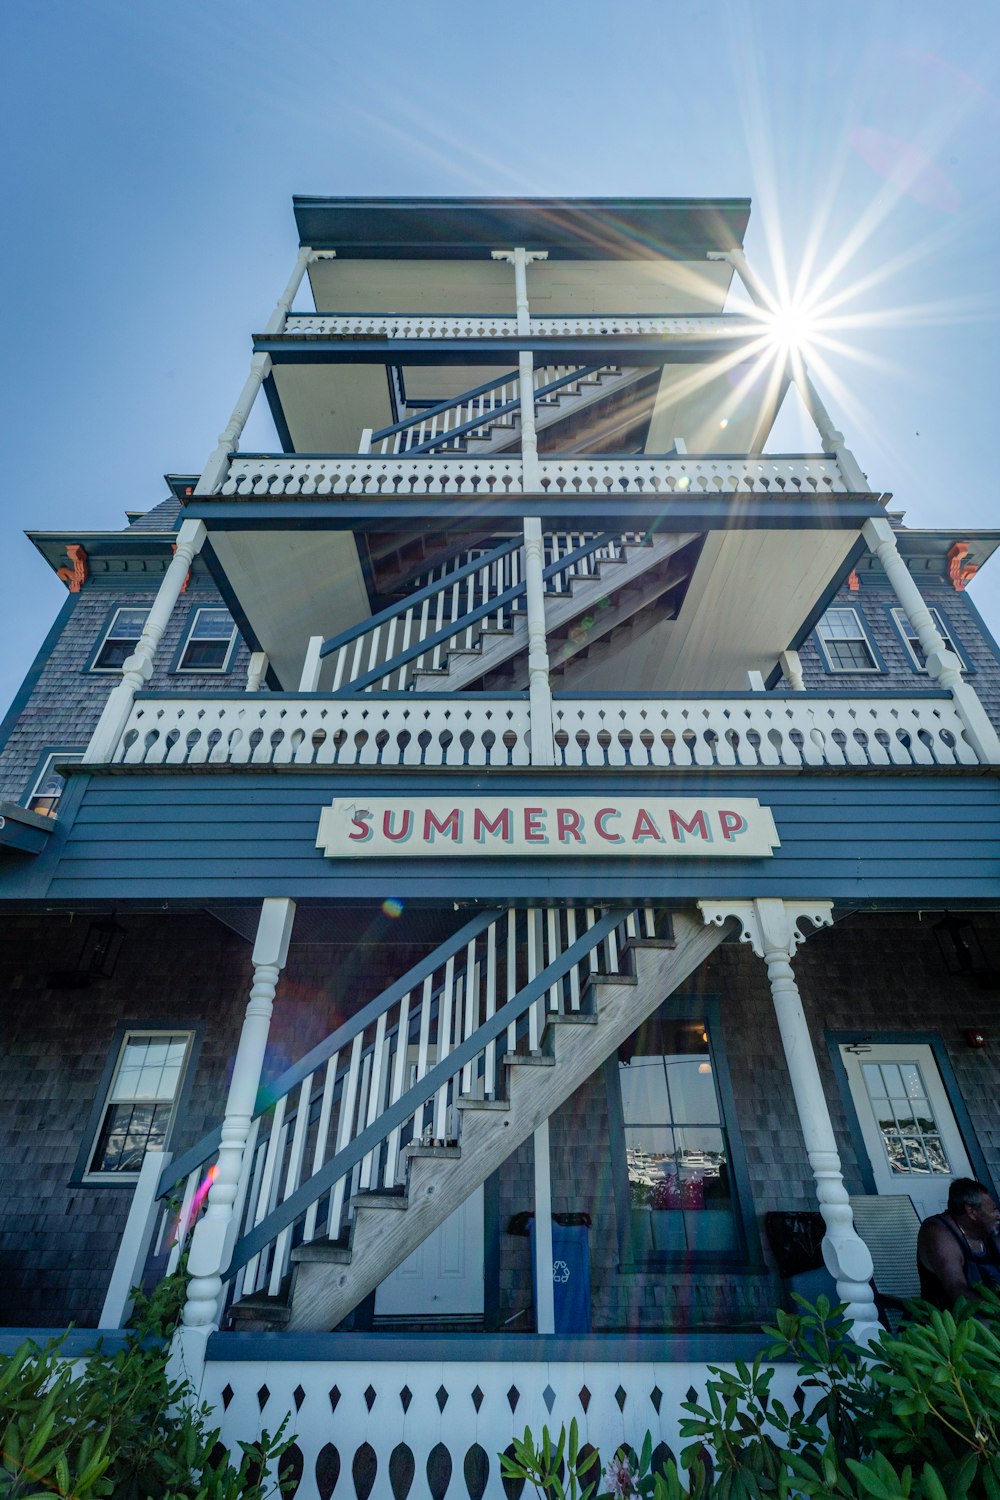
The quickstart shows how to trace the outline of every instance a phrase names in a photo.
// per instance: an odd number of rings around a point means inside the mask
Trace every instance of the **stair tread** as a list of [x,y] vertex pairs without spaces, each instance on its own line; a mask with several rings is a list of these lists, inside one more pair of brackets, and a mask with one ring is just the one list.
[[461,1155],[461,1147],[456,1144],[441,1145],[410,1143],[401,1154],[410,1159],[459,1159]]
[[460,1096],[456,1103],[459,1110],[480,1111],[509,1111],[510,1107],[509,1101],[498,1099],[479,1099],[472,1096]]
[[320,1239],[301,1244],[290,1251],[290,1259],[293,1263],[310,1262],[329,1262],[345,1264],[351,1262],[352,1254],[350,1246],[340,1241],[333,1241],[326,1239]]
[[523,1065],[530,1066],[555,1067],[555,1059],[550,1056],[536,1052],[526,1054],[514,1052],[504,1054],[500,1062],[508,1066]]

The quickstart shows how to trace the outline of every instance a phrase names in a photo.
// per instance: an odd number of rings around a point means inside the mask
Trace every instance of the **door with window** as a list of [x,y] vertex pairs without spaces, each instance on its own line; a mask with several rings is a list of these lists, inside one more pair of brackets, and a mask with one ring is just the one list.
[[944,1211],[950,1183],[956,1178],[974,1176],[932,1049],[929,1045],[856,1043],[839,1047],[878,1194],[908,1194],[921,1218]]

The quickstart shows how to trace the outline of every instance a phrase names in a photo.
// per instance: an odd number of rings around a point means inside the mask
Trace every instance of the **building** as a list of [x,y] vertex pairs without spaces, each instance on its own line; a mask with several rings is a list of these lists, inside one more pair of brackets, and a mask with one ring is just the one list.
[[[176,1353],[236,1440],[295,1411],[301,1496],[404,1494],[416,1464],[432,1488],[501,1494],[495,1455],[515,1430],[578,1418],[587,1441],[676,1441],[677,1403],[711,1361],[753,1348],[782,1291],[761,1230],[766,1211],[822,1209],[827,1261],[862,1338],[876,1322],[869,1251],[853,1226],[850,1195],[902,1193],[935,1212],[953,1175],[995,1180],[1000,1161],[991,1019],[996,944],[1000,662],[964,586],[993,553],[1000,533],[909,529],[859,468],[806,375],[800,391],[819,433],[814,454],[763,452],[791,375],[771,320],[723,312],[734,274],[761,296],[742,252],[748,202],[296,199],[300,249],[293,277],[254,345],[247,384],[201,476],[169,475],[170,496],[116,532],[30,533],[67,587],[66,602],[4,724],[0,767],[0,948],[5,1018],[0,1315],[11,1328],[120,1326],[133,1280],[177,1263],[171,1225],[190,1231],[190,1288]],[[239,452],[246,415],[263,392],[282,451]],[[571,1316],[561,1289],[580,1272],[585,1241],[590,1275]],[[317,312],[292,310],[306,276]]]

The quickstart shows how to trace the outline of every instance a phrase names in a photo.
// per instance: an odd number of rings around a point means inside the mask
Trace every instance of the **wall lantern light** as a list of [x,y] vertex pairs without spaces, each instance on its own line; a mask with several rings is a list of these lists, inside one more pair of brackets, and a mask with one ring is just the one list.
[[986,976],[989,968],[985,952],[974,924],[968,919],[946,912],[942,918],[933,925],[932,929],[948,973],[954,976]]
[[95,983],[112,978],[125,935],[124,929],[112,918],[101,918],[91,923],[88,928],[76,967],[72,970],[49,974],[47,981],[48,987],[60,989],[84,989]]

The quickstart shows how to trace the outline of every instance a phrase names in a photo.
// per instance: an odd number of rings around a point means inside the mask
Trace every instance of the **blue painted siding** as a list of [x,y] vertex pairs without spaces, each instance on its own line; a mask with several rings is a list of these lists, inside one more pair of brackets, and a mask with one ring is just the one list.
[[[999,785],[989,775],[684,775],[630,774],[628,792],[653,795],[758,796],[774,813],[782,847],[770,859],[635,859],[625,864],[595,860],[365,860],[337,865],[313,847],[320,811],[335,794],[357,794],[377,784],[381,794],[412,792],[415,779],[386,771],[369,776],[329,773],[145,773],[74,777],[63,826],[32,872],[32,892],[49,900],[94,902],[145,899],[217,902],[283,894],[305,900],[379,903],[387,894],[432,903],[462,899],[653,899],[670,902],[729,895],[801,896],[863,906],[994,904],[1000,899],[1000,870],[994,857],[1000,826]],[[506,772],[489,777],[451,773],[419,777],[421,793],[531,792],[539,776]],[[610,779],[600,772],[559,775],[557,786],[567,794],[599,791]],[[15,900],[24,888],[13,875],[0,888]]]

